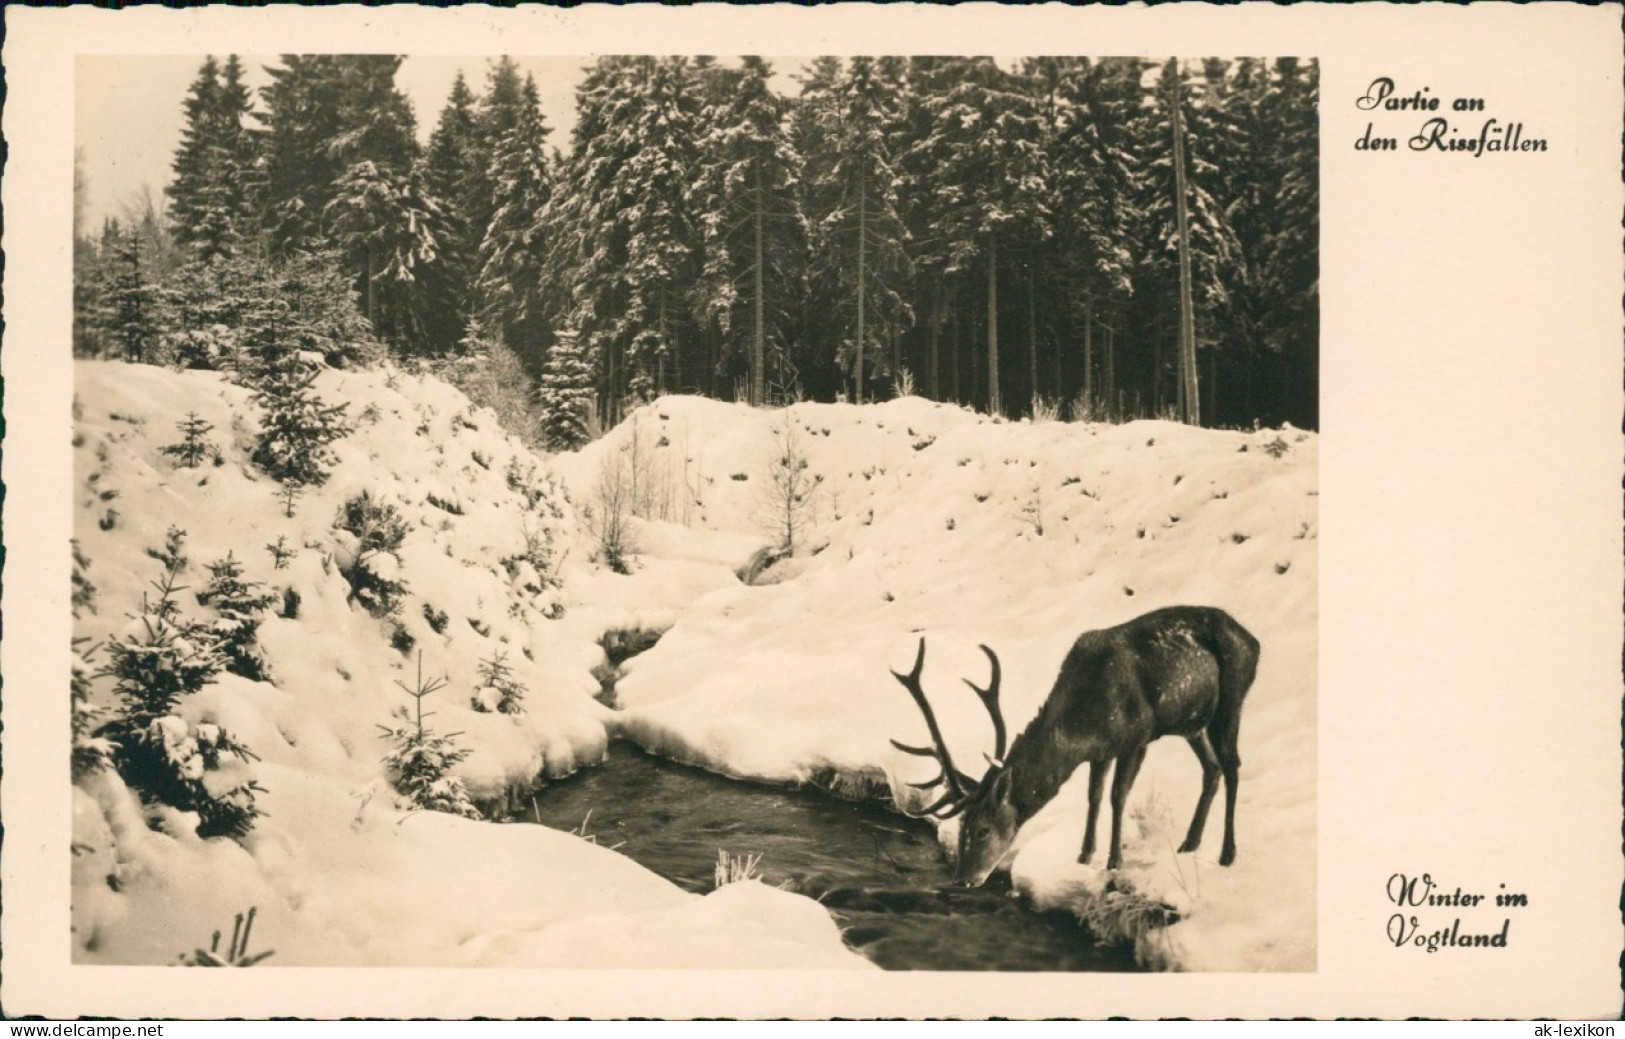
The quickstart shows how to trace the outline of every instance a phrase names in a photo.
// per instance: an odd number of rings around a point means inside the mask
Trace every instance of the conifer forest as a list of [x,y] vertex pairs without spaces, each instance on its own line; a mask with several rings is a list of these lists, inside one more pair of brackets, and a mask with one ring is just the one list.
[[1294,58],[822,57],[806,61],[643,56],[585,59],[568,140],[552,134],[535,81],[504,57],[460,73],[426,137],[396,78],[400,55],[285,55],[265,68],[268,84],[255,90],[239,57],[203,60],[184,101],[184,131],[161,203],[74,231],[74,355],[237,371],[298,352],[343,368],[384,359],[504,358],[528,395],[546,444],[571,448],[642,400],[674,392],[762,404],[802,399],[862,403],[908,393],[1002,415],[1104,420],[1162,416],[1213,427],[1318,426],[1318,65]]

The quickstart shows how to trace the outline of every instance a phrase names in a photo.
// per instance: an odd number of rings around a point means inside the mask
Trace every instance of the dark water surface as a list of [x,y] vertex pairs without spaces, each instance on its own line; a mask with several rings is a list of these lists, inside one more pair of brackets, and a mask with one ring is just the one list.
[[845,801],[816,790],[782,788],[735,781],[650,756],[628,743],[616,742],[603,764],[537,792],[534,810],[543,825],[588,834],[690,891],[712,891],[719,848],[736,858],[760,855],[755,871],[762,881],[816,898],[831,911],[850,946],[886,969],[1070,971],[1137,971],[1127,948],[1097,946],[1090,932],[1068,913],[1040,913],[1012,894],[1002,873],[978,890],[951,887],[951,874],[930,826],[876,806]]

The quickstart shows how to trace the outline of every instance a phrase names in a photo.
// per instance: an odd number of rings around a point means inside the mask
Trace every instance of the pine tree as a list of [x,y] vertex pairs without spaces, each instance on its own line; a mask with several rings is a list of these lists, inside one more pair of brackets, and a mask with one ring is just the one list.
[[697,100],[686,58],[623,57],[599,59],[577,89],[577,118],[571,158],[543,218],[549,240],[548,284],[570,303],[567,311],[550,315],[552,321],[578,328],[591,354],[599,359],[603,411],[610,420],[616,420],[623,397],[643,398],[668,385],[672,373],[683,368],[681,341],[699,263],[699,234],[690,207],[689,190],[696,176],[693,131]]
[[196,469],[216,448],[206,439],[207,435],[214,427],[197,416],[195,412],[188,412],[187,417],[176,424],[183,437],[179,443],[164,446],[159,449],[163,453],[175,457],[179,466]]
[[588,425],[593,405],[593,367],[584,353],[577,334],[571,329],[557,334],[538,388],[537,402],[541,415],[542,434],[549,451],[575,450],[590,440]]
[[[405,176],[416,158],[415,123],[409,102],[393,83],[402,58],[396,55],[283,55],[281,66],[266,69],[273,81],[261,91],[266,108],[264,209],[274,256],[283,257],[300,250],[319,250],[327,244],[326,215],[345,171],[368,161],[381,171]],[[364,271],[351,270],[359,281]]]
[[209,582],[197,595],[198,602],[215,610],[218,619],[208,627],[225,659],[225,670],[249,679],[259,681],[269,681],[269,667],[256,640],[261,617],[277,597],[258,582],[244,580],[241,565],[229,551],[226,558],[205,564],[211,575]]
[[1016,78],[999,68],[990,58],[944,58],[936,83],[938,89],[923,94],[920,102],[930,120],[929,136],[916,142],[915,166],[936,170],[931,185],[948,196],[934,230],[943,243],[948,275],[980,269],[986,289],[986,401],[991,411],[1001,412],[999,333],[1001,311],[998,300],[1002,247],[1007,262],[1013,253],[1046,240],[1051,234],[1051,214],[1047,201],[1049,172],[1040,148],[1042,132],[1038,111]]
[[473,300],[478,248],[485,228],[473,226],[477,218],[471,194],[475,186],[476,130],[475,98],[460,69],[430,140],[425,161],[424,177],[427,191],[443,204],[445,225],[441,253],[449,293],[456,306],[455,340],[460,341],[468,334],[468,323],[476,304]]
[[852,58],[836,83],[829,103],[821,109],[825,125],[820,129],[832,154],[816,171],[819,181],[812,187],[808,216],[815,267],[821,269],[823,284],[836,289],[835,307],[842,332],[838,355],[857,404],[867,399],[869,384],[890,370],[884,345],[912,321],[913,311],[902,295],[910,274],[910,261],[904,247],[908,233],[899,214],[896,193],[897,177],[888,139],[896,118],[890,96],[869,57]]
[[261,363],[254,376],[251,402],[262,410],[261,428],[250,459],[277,481],[302,487],[322,485],[327,479],[329,469],[336,460],[329,446],[353,430],[344,420],[347,403],[328,405],[316,392],[313,385],[320,371],[295,354]]
[[108,331],[125,359],[139,364],[157,361],[160,335],[164,322],[163,312],[168,296],[150,274],[150,265],[143,254],[141,234],[133,232],[117,235],[114,241],[115,253],[110,268],[111,286],[105,294]]
[[395,681],[415,702],[415,716],[402,707],[395,715],[401,723],[394,726],[379,726],[391,747],[382,760],[393,789],[405,797],[411,810],[439,811],[472,819],[481,818],[470,799],[462,779],[448,772],[469,755],[469,751],[455,748],[454,739],[459,733],[439,735],[424,726],[423,699],[446,686],[445,678],[424,681],[422,673],[422,656],[419,652],[416,686]]
[[253,142],[244,122],[251,108],[240,61],[233,54],[223,68],[211,56],[205,60],[185,102],[186,126],[172,165],[174,178],[167,191],[170,201],[169,215],[177,243],[190,249],[203,261],[233,254],[248,231],[250,183],[254,164]]
[[192,724],[176,714],[183,701],[209,684],[227,664],[207,627],[181,617],[174,595],[182,588],[176,581],[184,563],[180,533],[173,530],[160,559],[165,563],[163,576],[153,584],[159,598],[144,597],[137,628],[108,640],[107,664],[97,674],[113,678],[122,709],[119,716],[95,733],[116,747],[114,757],[123,780],[149,803],[155,802],[198,814],[197,834],[204,837],[227,836],[239,839],[247,834],[259,813],[254,797],[261,790],[247,769],[253,754],[215,723]]
[[492,657],[480,661],[477,666],[479,683],[471,699],[471,708],[482,713],[494,712],[515,716],[524,714],[522,703],[526,691],[523,685],[514,677],[512,667],[506,662],[504,650],[497,650]]
[[477,286],[482,324],[500,333],[504,343],[534,370],[540,364],[546,345],[542,295],[545,257],[540,218],[553,188],[545,150],[548,129],[542,118],[534,80],[527,78],[509,128],[495,144],[490,175],[492,214],[478,250]]
[[497,208],[494,170],[497,153],[503,140],[509,137],[526,107],[535,103],[534,95],[527,98],[525,84],[513,59],[503,54],[488,69],[485,90],[475,106],[471,139],[468,143],[467,175],[464,206],[469,223],[471,245],[476,251],[485,237]]
[[438,354],[451,349],[456,343],[455,301],[451,298],[449,275],[441,259],[442,242],[449,229],[440,202],[424,189],[422,171],[396,172],[365,159],[348,168],[337,182],[325,215],[330,232],[348,269],[356,272],[366,317],[377,335],[407,354]]
[[718,327],[725,343],[723,362],[744,358],[751,404],[765,402],[767,369],[787,370],[786,325],[804,273],[805,242],[795,186],[798,160],[791,150],[784,118],[786,105],[769,87],[770,68],[760,57],[745,57],[740,70],[712,69],[717,100],[706,106],[700,119],[707,132],[700,142],[702,176],[690,207],[702,220],[704,263],[698,288],[699,312]]
[[1150,105],[1143,107],[1132,129],[1138,165],[1135,239],[1136,333],[1151,346],[1141,356],[1142,384],[1156,411],[1184,399],[1188,362],[1181,362],[1179,170],[1174,149],[1174,98],[1179,98],[1180,141],[1183,161],[1188,263],[1195,339],[1211,340],[1211,315],[1227,301],[1225,272],[1237,258],[1237,243],[1222,199],[1215,195],[1217,169],[1208,154],[1221,135],[1214,127],[1214,113],[1203,104],[1203,91],[1190,81],[1190,70],[1175,58],[1164,63],[1153,86]]
[[72,748],[70,762],[71,779],[76,783],[86,776],[113,766],[117,749],[115,742],[101,734],[107,723],[108,711],[95,702],[89,658],[95,647],[87,651],[80,651],[80,644],[87,640],[73,639],[73,656],[70,679]]

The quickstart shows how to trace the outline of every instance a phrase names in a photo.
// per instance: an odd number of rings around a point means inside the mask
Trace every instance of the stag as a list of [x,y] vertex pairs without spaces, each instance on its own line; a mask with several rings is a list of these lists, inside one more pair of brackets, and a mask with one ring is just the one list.
[[944,819],[962,814],[955,878],[968,887],[980,886],[1002,861],[1021,826],[1047,804],[1080,764],[1090,762],[1087,821],[1079,862],[1088,864],[1095,850],[1095,831],[1107,770],[1115,764],[1111,791],[1112,825],[1107,870],[1120,869],[1123,806],[1150,743],[1166,734],[1185,737],[1202,766],[1202,788],[1181,853],[1198,850],[1221,773],[1226,791],[1224,835],[1219,864],[1229,866],[1235,859],[1234,817],[1240,764],[1237,743],[1242,703],[1255,675],[1260,645],[1252,635],[1225,612],[1214,608],[1179,606],[1154,611],[1115,627],[1081,634],[1065,657],[1053,689],[1033,720],[1006,751],[1006,726],[999,707],[1000,663],[994,652],[983,644],[993,670],[986,689],[966,680],[990,714],[996,739],[980,781],[957,769],[920,683],[926,650],[923,636],[910,674],[892,673],[909,692],[925,718],[933,747],[891,743],[906,753],[934,758],[942,771],[934,779],[910,785],[918,789],[944,788],[941,797],[913,815]]

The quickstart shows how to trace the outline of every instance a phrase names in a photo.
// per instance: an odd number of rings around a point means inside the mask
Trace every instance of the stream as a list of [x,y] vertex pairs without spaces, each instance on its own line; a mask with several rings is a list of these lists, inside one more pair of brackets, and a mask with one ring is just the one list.
[[930,824],[895,814],[881,806],[843,800],[815,789],[779,787],[736,781],[648,755],[629,743],[616,741],[602,764],[540,790],[523,820],[589,835],[693,893],[712,891],[719,849],[738,859],[756,856],[755,877],[819,900],[839,923],[847,943],[877,965],[894,970],[1138,971],[1129,948],[1097,945],[1090,932],[1069,913],[1037,911],[1011,892],[1006,874],[997,874],[980,890],[952,887],[949,867]]

